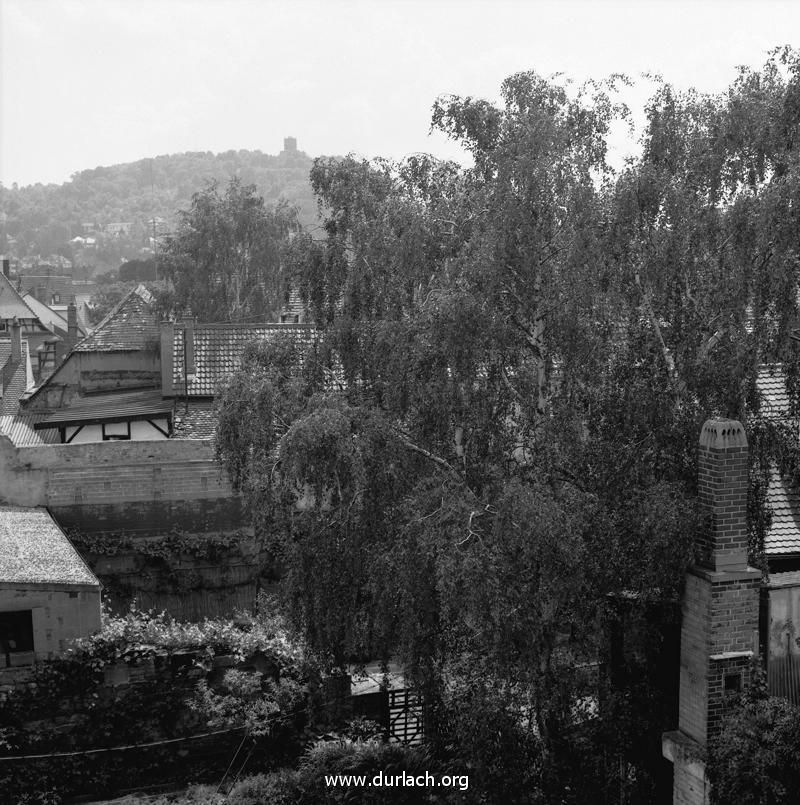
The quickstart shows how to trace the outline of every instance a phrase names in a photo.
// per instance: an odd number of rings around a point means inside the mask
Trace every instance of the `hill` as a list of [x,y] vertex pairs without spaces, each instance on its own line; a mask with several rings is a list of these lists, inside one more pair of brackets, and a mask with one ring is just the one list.
[[159,234],[171,231],[178,211],[187,208],[193,195],[213,179],[225,184],[235,174],[248,184],[255,184],[269,205],[284,200],[297,207],[301,223],[308,229],[317,226],[316,204],[308,179],[313,159],[295,147],[290,137],[285,144],[290,147],[274,156],[259,151],[193,152],[160,156],[123,164],[80,171],[64,184],[36,185],[0,189],[0,253],[11,258],[12,270],[47,264],[60,268],[73,264],[77,275],[90,275],[118,267],[122,261],[146,256],[151,252],[154,218]]

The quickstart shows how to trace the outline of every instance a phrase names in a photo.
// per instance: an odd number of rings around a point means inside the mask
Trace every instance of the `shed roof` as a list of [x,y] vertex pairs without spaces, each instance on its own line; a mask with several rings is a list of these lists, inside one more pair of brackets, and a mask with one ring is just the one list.
[[45,508],[29,508],[0,505],[0,584],[14,584],[79,585],[99,588],[99,582],[56,522]]
[[60,443],[60,435],[56,429],[38,431],[34,429],[35,424],[43,419],[45,414],[39,413],[29,414],[5,415],[0,417],[0,434],[7,436],[16,447],[41,446],[47,444],[55,444]]
[[[279,334],[288,334],[295,337],[304,347],[313,343],[316,331],[312,325],[271,323],[257,324],[236,323],[232,324],[199,324],[194,326],[194,345],[195,373],[188,383],[188,397],[214,397],[218,383],[240,368],[244,347],[249,342],[273,338]],[[173,341],[173,387],[177,396],[184,395],[183,357],[184,333],[183,327],[175,325]]]
[[85,425],[94,423],[128,421],[148,419],[172,414],[173,402],[163,398],[160,391],[146,391],[100,394],[82,398],[67,408],[61,409],[44,417],[33,425],[35,430],[58,428],[74,425]]

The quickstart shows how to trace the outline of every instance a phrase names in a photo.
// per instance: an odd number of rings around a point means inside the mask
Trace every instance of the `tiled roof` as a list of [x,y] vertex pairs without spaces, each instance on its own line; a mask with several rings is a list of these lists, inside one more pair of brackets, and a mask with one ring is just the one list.
[[[781,477],[778,467],[774,467],[771,474],[767,497],[767,504],[772,514],[772,525],[765,537],[765,551],[767,555],[776,557],[781,555],[800,554],[800,490],[787,479]],[[778,364],[760,367],[757,379],[757,387],[761,395],[761,411],[767,418],[788,419],[790,415],[790,402],[782,366]]]
[[[193,397],[210,397],[214,395],[219,382],[237,370],[241,365],[241,358],[245,346],[248,342],[272,338],[281,333],[291,335],[303,346],[311,345],[315,337],[315,329],[311,325],[270,323],[266,324],[203,324],[194,326],[194,337],[195,376],[188,383],[188,396]],[[174,327],[173,352],[173,385],[175,396],[179,397],[184,395],[183,327],[179,324]]]
[[83,585],[99,587],[99,582],[45,508],[0,506],[0,583],[25,584]]
[[69,298],[74,294],[72,277],[63,275],[52,275],[42,274],[38,275],[28,274],[22,274],[19,280],[20,288],[20,292],[24,294],[29,293],[35,294],[40,288],[44,289],[47,295],[46,302],[54,294],[59,294],[63,301],[69,301]]
[[138,351],[150,348],[156,348],[159,338],[159,323],[153,303],[153,297],[144,285],[140,285],[125,296],[96,327],[94,331],[76,344],[73,351],[82,352],[105,352]]
[[172,415],[173,401],[163,399],[160,391],[144,391],[100,394],[81,398],[69,406],[46,416],[34,425],[35,430],[59,428],[74,424],[84,424],[104,422],[127,421],[138,419],[147,419],[159,416]]
[[765,538],[765,551],[768,556],[776,556],[789,554],[800,554],[800,490],[786,479],[782,478],[776,467],[772,474],[767,494],[767,504],[772,514],[772,522],[769,530]]
[[2,397],[0,401],[0,415],[12,415],[18,412],[19,404],[19,399],[32,384],[32,374],[30,366],[28,340],[22,340],[22,359],[16,367],[6,383],[6,365],[10,359],[11,351],[11,340],[1,340],[0,345],[0,369],[2,388]]
[[14,416],[9,415],[0,416],[0,434],[8,436],[16,447],[41,446],[47,444],[55,444],[60,442],[60,433],[56,430],[35,431],[34,425],[46,415],[39,413],[37,414],[21,414]]
[[173,427],[173,438],[180,439],[212,439],[216,433],[217,419],[213,404],[209,402],[190,401],[187,411],[182,401],[178,399],[175,409]]
[[761,413],[768,418],[784,418],[790,416],[790,402],[786,387],[785,378],[781,364],[774,365],[764,365],[760,367],[757,378],[757,388],[761,395]]
[[35,319],[36,316],[13,286],[8,278],[0,271],[0,320],[9,320],[16,317],[20,321],[24,319]]

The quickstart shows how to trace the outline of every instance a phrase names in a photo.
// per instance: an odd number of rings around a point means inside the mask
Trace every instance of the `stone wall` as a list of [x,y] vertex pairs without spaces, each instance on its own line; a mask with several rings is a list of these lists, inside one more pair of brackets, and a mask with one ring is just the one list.
[[196,440],[129,441],[23,447],[16,447],[7,437],[0,435],[0,502],[19,506],[47,506],[62,526],[99,531],[127,530],[142,533],[163,533],[174,528],[190,531],[229,530],[242,525],[241,499],[232,489],[224,469],[215,461],[210,441]]

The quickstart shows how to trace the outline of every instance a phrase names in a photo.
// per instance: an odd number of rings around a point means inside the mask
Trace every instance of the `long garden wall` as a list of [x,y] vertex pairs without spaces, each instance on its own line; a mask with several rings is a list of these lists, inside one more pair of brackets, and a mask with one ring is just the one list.
[[79,528],[83,531],[130,531],[142,534],[156,534],[175,529],[190,531],[228,530],[242,526],[241,500],[233,490],[223,469],[214,459],[210,442],[202,440],[168,440],[148,442],[139,441],[17,447],[6,436],[0,435],[0,502],[12,505],[48,507],[62,526]]

